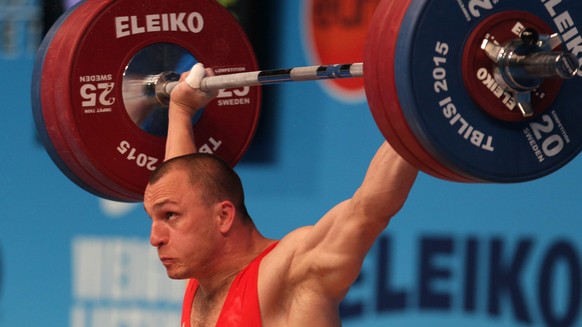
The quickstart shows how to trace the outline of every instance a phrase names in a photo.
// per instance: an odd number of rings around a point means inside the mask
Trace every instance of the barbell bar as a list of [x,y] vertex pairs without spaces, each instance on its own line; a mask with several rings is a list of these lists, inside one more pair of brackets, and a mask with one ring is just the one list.
[[[294,82],[323,80],[341,78],[352,78],[363,77],[363,63],[351,63],[349,64],[336,64],[330,65],[308,66],[280,69],[266,70],[206,77],[201,80],[200,85],[200,89],[204,91],[211,91],[215,90],[237,88],[251,86],[277,84],[287,82]],[[164,88],[164,92],[169,95],[178,82],[168,82]]]

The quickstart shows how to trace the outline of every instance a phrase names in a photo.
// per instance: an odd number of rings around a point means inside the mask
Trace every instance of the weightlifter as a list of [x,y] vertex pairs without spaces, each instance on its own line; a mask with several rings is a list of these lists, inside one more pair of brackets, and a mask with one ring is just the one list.
[[172,91],[169,112],[169,128],[166,149],[166,161],[153,173],[145,191],[144,206],[152,221],[150,241],[156,249],[169,277],[173,279],[189,279],[183,304],[182,327],[209,326],[340,326],[339,305],[358,276],[365,257],[375,240],[403,205],[419,171],[406,162],[385,141],[372,160],[362,183],[351,198],[335,206],[314,225],[296,229],[278,241],[264,237],[256,227],[245,208],[243,190],[239,177],[227,164],[209,155],[197,154],[191,121],[196,112],[215,97],[215,93],[201,91],[198,86],[203,76],[214,74],[198,63],[191,72],[182,75],[182,82]]

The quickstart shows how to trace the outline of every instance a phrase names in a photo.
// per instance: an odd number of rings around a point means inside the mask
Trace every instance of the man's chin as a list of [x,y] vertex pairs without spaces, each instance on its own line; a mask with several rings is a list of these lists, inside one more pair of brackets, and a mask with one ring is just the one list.
[[170,279],[177,280],[181,280],[188,279],[188,277],[182,272],[176,271],[169,269],[167,269],[167,275]]
[[179,275],[179,276],[168,274],[168,277],[173,280],[184,280],[189,278]]

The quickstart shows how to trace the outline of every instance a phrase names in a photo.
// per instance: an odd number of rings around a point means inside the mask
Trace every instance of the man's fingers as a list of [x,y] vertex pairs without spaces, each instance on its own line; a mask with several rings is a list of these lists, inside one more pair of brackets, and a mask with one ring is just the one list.
[[201,80],[205,77],[206,73],[206,71],[203,64],[201,63],[196,63],[192,68],[189,74],[186,78],[185,80],[188,85],[192,88],[195,89],[199,89]]

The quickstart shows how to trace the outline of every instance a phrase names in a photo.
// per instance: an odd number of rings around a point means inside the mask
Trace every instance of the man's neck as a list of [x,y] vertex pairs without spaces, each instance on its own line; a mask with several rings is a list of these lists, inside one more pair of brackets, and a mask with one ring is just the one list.
[[226,287],[227,290],[235,277],[243,270],[274,241],[266,238],[261,235],[255,230],[251,230],[245,235],[238,234],[239,238],[225,238],[225,243],[222,248],[222,252],[216,255],[221,257],[218,260],[218,265],[205,276],[195,277],[199,285],[199,290],[204,295],[212,297],[215,294],[221,293]]

